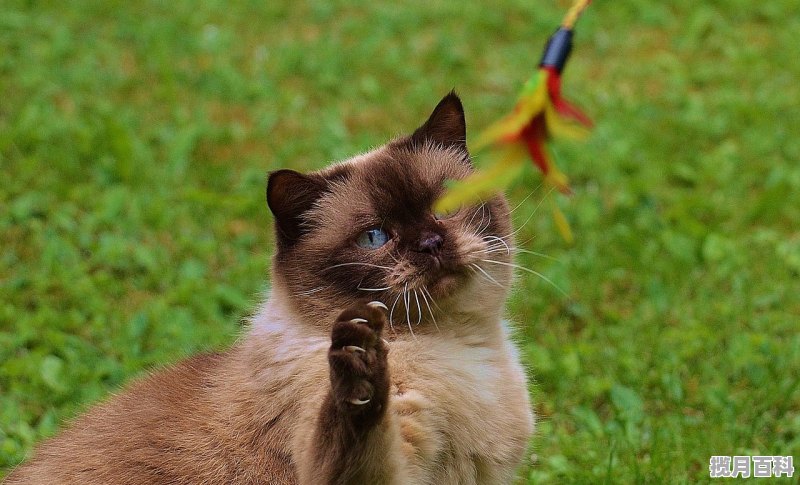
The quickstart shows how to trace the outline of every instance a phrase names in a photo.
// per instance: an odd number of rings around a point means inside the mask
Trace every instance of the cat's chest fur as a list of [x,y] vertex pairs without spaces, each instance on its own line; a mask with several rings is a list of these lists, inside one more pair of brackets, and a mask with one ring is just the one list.
[[480,337],[431,334],[392,342],[389,360],[392,370],[392,393],[389,410],[394,415],[409,466],[424,468],[427,475],[439,473],[444,483],[494,483],[493,477],[492,463],[506,462],[516,456],[530,434],[532,423],[523,371],[510,344],[506,340],[493,341]]
[[[474,335],[443,331],[412,336],[407,334],[394,337],[388,331],[391,387],[388,411],[397,437],[398,462],[408,475],[401,483],[474,484],[506,483],[532,431],[533,417],[530,411],[525,377],[514,348],[501,328],[492,335]],[[292,361],[285,369],[285,376],[299,376],[299,382],[282,387],[282,393],[297,396],[294,390],[303,389],[311,391],[307,398],[319,404],[324,387],[318,384],[327,378],[326,341],[320,338],[298,337],[294,331],[275,333],[271,339],[277,360]],[[299,429],[313,426],[317,415],[316,406],[306,406],[302,412],[296,425]],[[306,441],[296,436],[293,448],[301,448]]]

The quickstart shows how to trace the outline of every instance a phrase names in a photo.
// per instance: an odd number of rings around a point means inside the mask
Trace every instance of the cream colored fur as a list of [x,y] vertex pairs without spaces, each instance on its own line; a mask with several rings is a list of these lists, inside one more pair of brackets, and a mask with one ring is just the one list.
[[[393,383],[389,411],[375,441],[373,466],[385,468],[386,483],[402,485],[432,485],[509,484],[523,456],[534,423],[528,399],[525,375],[505,325],[500,318],[496,295],[489,301],[483,301],[468,290],[459,300],[466,299],[462,306],[474,311],[465,313],[453,312],[437,321],[438,329],[429,327],[417,330],[414,337],[407,333],[393,335],[388,328],[385,336],[390,341],[389,364]],[[246,353],[255,361],[270,360],[268,380],[274,378],[275,363],[280,363],[281,374],[288,377],[287,386],[277,391],[278,402],[302,401],[321,404],[328,389],[323,383],[327,380],[328,366],[326,355],[329,344],[328,332],[315,323],[305,324],[290,308],[281,303],[280,288],[253,319],[251,331],[245,342]],[[292,420],[290,449],[300,467],[300,482],[307,485],[314,471],[304,471],[302,464],[310,461],[303,458],[312,447],[311,438],[320,406],[305,406]],[[445,302],[448,307],[459,305],[459,301]],[[485,314],[474,309],[490,309]]]

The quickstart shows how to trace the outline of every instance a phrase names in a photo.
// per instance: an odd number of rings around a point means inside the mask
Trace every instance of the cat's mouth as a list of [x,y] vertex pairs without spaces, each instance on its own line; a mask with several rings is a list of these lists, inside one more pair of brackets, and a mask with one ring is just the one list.
[[426,281],[425,286],[434,298],[443,298],[451,295],[463,285],[468,275],[463,267],[445,263],[436,257],[435,261],[426,272]]
[[448,296],[455,292],[462,284],[465,276],[463,273],[451,272],[442,275],[435,279],[428,285],[428,289],[432,296],[439,298]]

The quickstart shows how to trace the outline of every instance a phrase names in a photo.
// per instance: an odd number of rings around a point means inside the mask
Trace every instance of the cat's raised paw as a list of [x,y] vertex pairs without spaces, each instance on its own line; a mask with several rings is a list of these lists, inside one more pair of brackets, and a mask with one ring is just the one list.
[[355,304],[342,312],[333,324],[329,354],[330,376],[332,388],[332,396],[338,408],[349,413],[379,417],[385,409],[389,388],[389,375],[387,363],[388,348],[385,340],[381,337],[382,331],[387,322],[386,305],[377,301]]

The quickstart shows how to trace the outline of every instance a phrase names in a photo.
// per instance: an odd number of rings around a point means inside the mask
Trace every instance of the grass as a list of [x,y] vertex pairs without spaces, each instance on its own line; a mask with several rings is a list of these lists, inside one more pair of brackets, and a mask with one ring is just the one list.
[[[315,168],[366,149],[419,124],[443,94],[455,86],[464,99],[472,135],[510,107],[518,88],[535,67],[541,47],[567,5],[567,1],[437,2],[171,2],[47,2],[5,0],[0,19],[0,471],[19,463],[35,444],[66,420],[145,370],[203,349],[230,345],[265,286],[271,245],[270,220],[263,198],[266,171],[280,167]],[[529,274],[520,274],[508,313],[520,323],[520,344],[533,379],[531,392],[541,421],[523,477],[526,483],[693,483],[707,481],[710,455],[793,455],[800,466],[800,210],[800,50],[800,11],[794,0],[752,2],[745,0],[673,1],[618,0],[594,3],[579,27],[576,51],[565,77],[565,92],[595,118],[597,126],[587,143],[557,143],[559,165],[572,177],[575,196],[558,200],[578,238],[571,248],[561,241],[546,210],[533,211],[545,194],[539,189],[515,214],[526,248],[547,254],[556,260],[521,254],[519,262],[550,277],[569,297]],[[520,203],[540,181],[533,171],[509,195]]]

